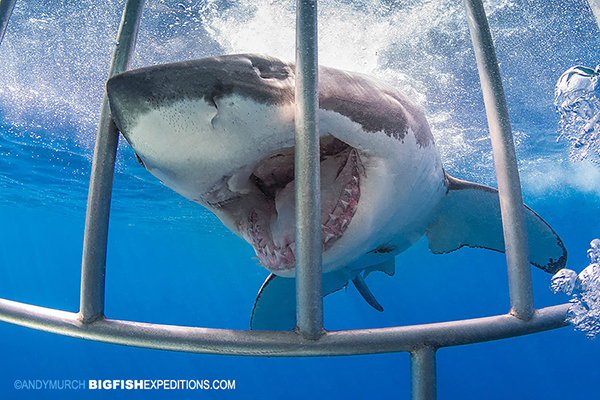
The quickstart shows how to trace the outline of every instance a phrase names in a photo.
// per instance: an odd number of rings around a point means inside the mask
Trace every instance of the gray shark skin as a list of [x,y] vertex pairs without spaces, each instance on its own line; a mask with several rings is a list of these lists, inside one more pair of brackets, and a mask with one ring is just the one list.
[[[176,192],[210,210],[232,231],[253,246],[262,266],[272,273],[259,292],[252,319],[253,329],[294,329],[293,279],[295,272],[294,239],[294,65],[269,57],[254,55],[230,55],[148,67],[119,74],[108,80],[107,91],[115,123],[147,170]],[[446,253],[466,246],[505,251],[497,191],[493,188],[456,179],[446,174],[423,111],[390,85],[367,76],[325,67],[319,67],[319,130],[321,137],[321,179],[324,294],[332,293],[353,281],[365,299],[378,310],[382,309],[367,288],[364,279],[372,271],[382,271],[394,275],[394,256],[409,248],[426,233],[433,253]],[[543,219],[526,207],[531,263],[552,274],[566,265],[566,250],[558,236]]]

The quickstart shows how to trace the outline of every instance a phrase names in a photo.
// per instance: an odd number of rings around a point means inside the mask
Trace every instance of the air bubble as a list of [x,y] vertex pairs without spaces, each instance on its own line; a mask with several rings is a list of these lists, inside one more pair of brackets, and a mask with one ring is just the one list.
[[564,138],[571,142],[570,157],[572,161],[589,160],[600,164],[600,65],[594,69],[581,66],[574,66],[563,73],[556,84],[554,102],[557,112],[561,115],[559,140]]
[[576,330],[581,332],[590,338],[594,338],[600,331],[600,265],[597,263],[600,256],[600,239],[594,239],[590,244],[590,248],[587,253],[592,263],[577,275],[575,271],[564,269],[555,274],[551,281],[550,290],[554,293],[563,292],[572,296],[570,301],[571,305],[568,311],[566,321],[570,323]]
[[556,273],[551,280],[550,290],[555,294],[559,292],[563,292],[567,294],[567,295],[571,295],[574,288],[577,277],[577,273],[569,269],[563,269]]

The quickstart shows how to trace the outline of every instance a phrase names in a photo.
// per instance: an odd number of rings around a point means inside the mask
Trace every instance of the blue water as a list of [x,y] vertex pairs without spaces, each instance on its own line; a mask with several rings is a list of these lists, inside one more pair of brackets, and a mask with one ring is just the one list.
[[[123,1],[61,3],[50,1],[18,2],[0,50],[0,297],[74,312],[78,311],[81,252],[88,179],[102,91]],[[108,345],[53,335],[3,323],[0,327],[0,399],[140,398],[239,398],[243,399],[316,398],[409,398],[409,358],[407,354],[307,359],[191,355]],[[164,187],[138,165],[126,143],[120,143],[115,177],[106,274],[106,316],[115,319],[247,330],[254,297],[268,272],[255,265],[252,248],[223,228],[213,216]],[[573,163],[569,157],[570,142],[560,139],[559,117],[553,106],[553,89],[560,74],[574,65],[597,66],[600,34],[586,2],[518,1],[494,0],[486,3],[503,75],[520,163],[525,201],[560,234],[569,252],[568,267],[579,272],[589,263],[586,254],[590,240],[600,235],[600,166],[586,160]],[[456,177],[489,184],[495,180],[481,96],[461,1],[401,2],[382,0],[353,2],[321,1],[321,63],[365,72],[395,83],[425,107],[447,171]],[[441,257],[430,254],[424,239],[397,258],[397,275],[391,278],[380,274],[369,275],[369,286],[386,312],[373,311],[352,287],[325,298],[325,326],[328,330],[392,326],[452,320],[506,313],[509,307],[504,255],[467,248]],[[597,399],[598,393],[600,346],[570,327],[526,337],[440,350],[437,355],[439,399]],[[259,52],[290,59],[293,54],[293,6],[284,1],[147,1],[134,66],[244,51]],[[70,380],[117,379],[235,379],[235,391],[119,391],[15,390],[15,380]],[[565,303],[570,297],[549,292],[550,275],[535,269],[533,276],[536,307]]]

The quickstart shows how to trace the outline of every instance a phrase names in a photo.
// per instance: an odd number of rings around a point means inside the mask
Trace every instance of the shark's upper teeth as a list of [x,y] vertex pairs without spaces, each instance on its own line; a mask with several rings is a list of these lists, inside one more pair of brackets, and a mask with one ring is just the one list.
[[322,226],[322,233],[324,249],[326,250],[332,246],[334,242],[344,234],[357,210],[360,197],[360,178],[361,162],[357,152],[353,148],[348,155],[348,162],[350,166],[351,176],[341,191],[339,200],[333,207],[333,211],[328,214],[328,219]]

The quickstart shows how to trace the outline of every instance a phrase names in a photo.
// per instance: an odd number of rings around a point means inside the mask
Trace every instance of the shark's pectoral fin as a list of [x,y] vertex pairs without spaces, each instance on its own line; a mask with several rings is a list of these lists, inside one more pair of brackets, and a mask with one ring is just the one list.
[[[296,326],[296,282],[294,278],[283,278],[270,273],[260,289],[254,305],[251,320],[251,330],[288,331],[293,330]],[[335,271],[323,274],[323,296],[330,294],[343,288],[353,279],[358,271],[354,272],[342,268]]]
[[[427,229],[430,250],[434,253],[447,253],[458,249],[464,246],[484,248],[504,252],[505,249],[498,193],[496,189],[486,186],[460,180],[447,176],[449,181],[448,194],[444,200],[437,218]],[[525,206],[525,214],[529,247],[530,263],[550,273],[555,273],[566,265],[567,253],[561,239],[544,220],[531,209]]]

